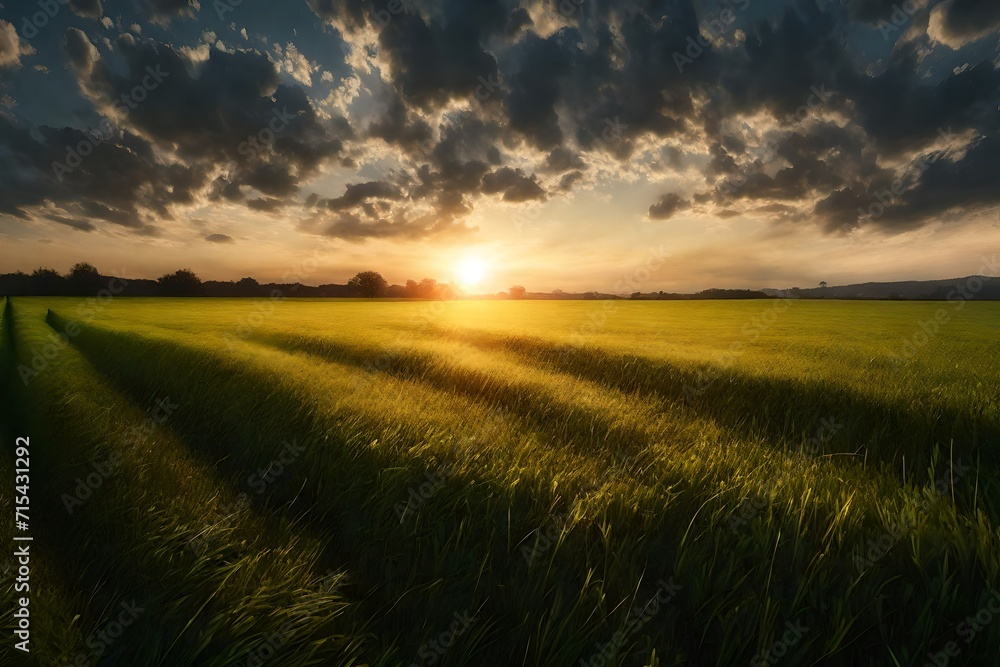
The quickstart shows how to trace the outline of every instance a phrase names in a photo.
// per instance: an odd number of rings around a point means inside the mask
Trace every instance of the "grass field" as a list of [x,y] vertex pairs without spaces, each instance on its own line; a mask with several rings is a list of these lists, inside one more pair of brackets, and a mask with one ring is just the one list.
[[[1,512],[12,515],[13,436],[31,437],[33,664],[182,665],[925,665],[995,665],[1000,640],[1000,304],[789,301],[699,302],[411,302],[117,299],[105,304],[73,299],[12,299],[2,313],[5,385]],[[0,537],[9,546],[12,528],[5,517]]]

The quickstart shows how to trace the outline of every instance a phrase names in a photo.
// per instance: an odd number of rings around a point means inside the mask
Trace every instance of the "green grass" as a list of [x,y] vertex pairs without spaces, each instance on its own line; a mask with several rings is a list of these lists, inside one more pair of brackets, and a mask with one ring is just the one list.
[[[1000,651],[1000,622],[989,623],[967,644],[958,625],[985,607],[1000,582],[1000,304],[809,302],[410,302],[118,299],[96,308],[74,299],[14,299],[4,315],[9,431],[32,436],[33,516],[41,566],[34,600],[39,617],[74,620],[37,624],[35,664],[54,664],[81,651],[123,600],[135,599],[148,610],[103,655],[106,664],[230,665],[272,641],[268,665],[580,665],[618,636],[607,665],[748,665],[796,622],[809,629],[783,647],[780,665],[918,665],[953,640],[962,648],[958,664],[988,664]],[[82,506],[68,514],[61,499],[80,477],[114,454],[122,463]],[[18,373],[53,334],[80,329],[25,386]],[[912,340],[941,308],[951,317],[902,361],[904,340]],[[457,616],[475,619],[442,654],[431,649]],[[149,421],[163,399],[176,408],[136,438],[122,434]],[[277,469],[286,442],[302,450]],[[680,588],[652,605],[663,581]],[[5,486],[12,473],[10,459],[0,461]]]

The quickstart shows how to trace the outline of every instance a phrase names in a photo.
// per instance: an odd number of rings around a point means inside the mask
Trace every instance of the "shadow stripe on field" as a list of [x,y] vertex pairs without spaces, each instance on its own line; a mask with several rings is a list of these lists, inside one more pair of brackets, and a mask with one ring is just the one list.
[[[929,410],[911,407],[904,402],[876,398],[830,382],[761,376],[712,364],[683,364],[602,349],[563,345],[535,337],[502,335],[470,330],[436,328],[437,335],[488,349],[506,350],[532,363],[537,363],[626,392],[638,392],[671,401],[690,403],[692,411],[710,417],[734,432],[750,437],[760,436],[796,447],[815,435],[815,428],[825,419],[840,422],[843,426],[825,446],[828,453],[851,453],[863,448],[869,461],[883,462],[901,475],[901,458],[904,454],[910,471],[928,468],[935,444],[947,450],[951,447],[968,462],[978,461],[986,479],[1000,479],[1000,422],[995,414],[966,412],[942,403]],[[1000,520],[1000,510],[992,513],[994,520]]]

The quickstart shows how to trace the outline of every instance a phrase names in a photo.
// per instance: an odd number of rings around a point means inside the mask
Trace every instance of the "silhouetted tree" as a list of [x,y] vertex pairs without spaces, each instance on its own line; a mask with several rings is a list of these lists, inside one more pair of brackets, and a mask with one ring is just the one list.
[[91,264],[85,262],[81,262],[74,265],[70,270],[66,277],[70,293],[74,295],[85,296],[91,296],[97,294],[102,288],[102,281],[101,276],[97,269]]
[[420,295],[425,298],[435,298],[438,294],[438,285],[436,280],[431,278],[424,278],[420,281],[419,288]]
[[435,298],[439,296],[440,288],[436,280],[431,278],[423,278],[419,283],[413,280],[407,280],[405,289],[407,297],[412,298]]
[[258,281],[250,277],[245,277],[235,283],[236,293],[240,295],[251,295],[255,296],[262,294],[262,288]]
[[31,274],[30,280],[31,292],[37,295],[61,295],[66,293],[66,280],[58,272],[53,269],[40,267]]
[[508,289],[508,294],[511,299],[523,299],[526,294],[526,290],[523,286],[519,285],[515,285]]
[[359,273],[349,280],[347,284],[349,288],[368,298],[373,298],[379,296],[384,293],[388,286],[387,281],[378,272],[372,271],[364,271]]
[[407,298],[408,294],[406,289],[403,285],[393,284],[388,286],[384,294],[385,297],[400,299],[398,298]]
[[195,296],[201,293],[202,289],[202,281],[194,272],[189,269],[182,269],[170,274],[166,274],[160,277],[157,281],[160,293],[165,296]]
[[820,281],[819,286],[822,288],[826,288],[828,284],[826,281]]

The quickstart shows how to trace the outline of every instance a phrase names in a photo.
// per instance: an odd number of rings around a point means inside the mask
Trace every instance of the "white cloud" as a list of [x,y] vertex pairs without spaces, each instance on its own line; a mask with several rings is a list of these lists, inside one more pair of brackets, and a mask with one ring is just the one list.
[[0,68],[7,67],[20,67],[20,57],[23,55],[31,55],[35,53],[35,49],[28,44],[22,44],[14,26],[10,23],[0,19]]
[[311,74],[319,70],[318,64],[312,63],[300,53],[294,43],[288,41],[283,50],[280,44],[276,44],[274,48],[276,55],[276,62],[280,69],[289,75],[297,82],[308,87],[312,86]]

